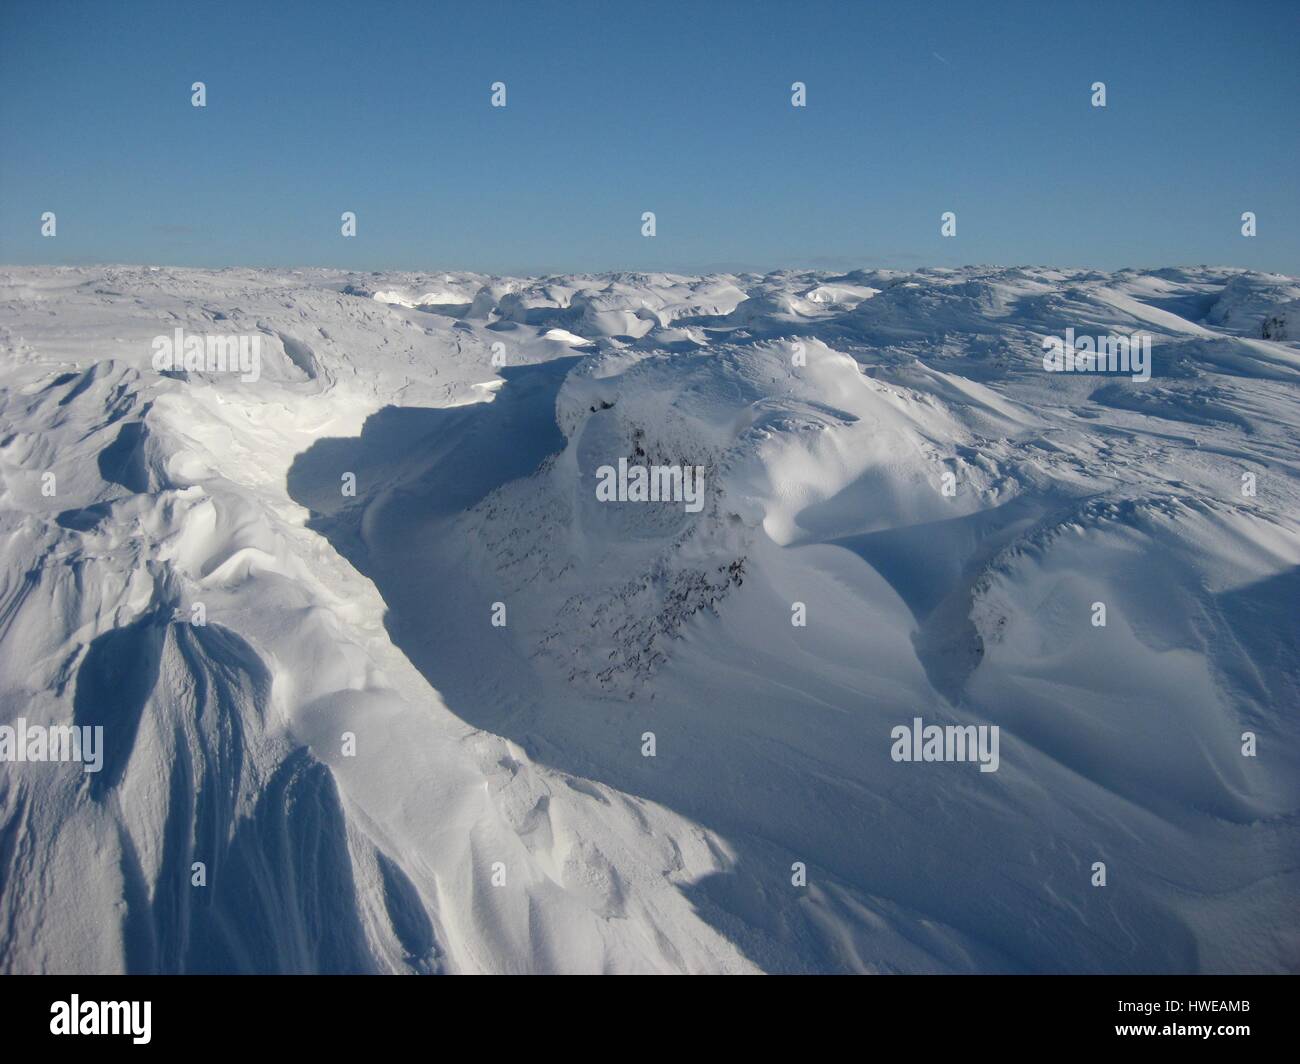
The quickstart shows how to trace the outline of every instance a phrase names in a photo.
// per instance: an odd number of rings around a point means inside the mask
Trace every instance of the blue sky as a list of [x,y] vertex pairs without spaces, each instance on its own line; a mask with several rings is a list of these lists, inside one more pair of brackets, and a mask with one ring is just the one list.
[[[1300,2],[1161,3],[661,2],[254,3],[4,1],[0,5],[0,262],[322,266],[527,273],[588,270],[1038,264],[1105,267],[1214,263],[1300,273]],[[957,212],[957,237],[940,237],[940,213]],[[490,84],[506,82],[508,107],[490,107]],[[808,107],[790,106],[791,82],[807,83]],[[357,212],[357,237],[341,237],[339,215]],[[40,236],[41,212],[57,213],[57,237]],[[207,83],[207,108],[190,106],[192,82]],[[1090,106],[1091,83],[1106,82],[1107,108]],[[1258,236],[1240,236],[1240,214],[1257,214]],[[641,212],[656,212],[657,236],[641,236]]]

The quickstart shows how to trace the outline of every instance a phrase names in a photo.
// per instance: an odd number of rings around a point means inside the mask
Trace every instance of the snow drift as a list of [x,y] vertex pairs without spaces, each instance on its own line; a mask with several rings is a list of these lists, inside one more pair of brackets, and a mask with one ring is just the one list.
[[[9,971],[283,972],[1278,971],[1296,968],[1300,546],[1296,279],[1226,269],[1099,272],[1023,268],[688,277],[654,273],[529,279],[287,270],[9,269],[0,274],[0,724],[103,726],[104,768],[37,762],[0,764],[0,966]],[[1152,378],[1043,371],[1042,339],[1066,331],[1151,335]],[[1001,730],[999,769],[891,758],[891,730],[916,721]],[[261,375],[153,369],[150,342],[175,330],[260,337]],[[634,465],[702,470],[702,506],[597,498],[601,468]]]

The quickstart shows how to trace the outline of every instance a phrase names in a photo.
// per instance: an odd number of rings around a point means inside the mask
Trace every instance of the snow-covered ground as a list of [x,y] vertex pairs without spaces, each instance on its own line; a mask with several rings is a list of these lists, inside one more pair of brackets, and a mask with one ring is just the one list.
[[[1300,386],[1300,280],[1214,267],[1120,272],[984,268],[692,277],[636,274],[544,278],[108,267],[0,269],[0,724],[103,726],[103,764],[0,763],[0,969],[19,972],[1276,971],[1300,968]],[[1045,372],[1044,340],[1067,333],[1151,337],[1151,376]],[[914,722],[999,727],[999,765],[894,760],[892,730]],[[702,504],[598,500],[599,470],[620,461],[703,470]],[[258,373],[157,367],[155,337],[257,337]]]

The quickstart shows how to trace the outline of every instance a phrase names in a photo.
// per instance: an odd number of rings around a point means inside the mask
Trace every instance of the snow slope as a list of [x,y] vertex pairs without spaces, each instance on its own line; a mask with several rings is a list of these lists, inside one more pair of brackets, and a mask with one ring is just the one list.
[[[0,967],[9,971],[743,972],[748,971],[1276,971],[1300,968],[1298,639],[1300,362],[1295,279],[1228,269],[1099,272],[1020,268],[687,277],[638,274],[544,278],[107,267],[0,270],[0,723],[103,724],[107,752],[99,774],[68,764],[0,763]],[[1151,335],[1152,378],[1044,372],[1042,339],[1065,331]],[[1000,727],[1000,767],[893,761],[891,729],[914,720]],[[259,336],[260,377],[152,368],[151,339],[175,331]],[[597,501],[598,469],[619,461],[702,468],[704,505]]]

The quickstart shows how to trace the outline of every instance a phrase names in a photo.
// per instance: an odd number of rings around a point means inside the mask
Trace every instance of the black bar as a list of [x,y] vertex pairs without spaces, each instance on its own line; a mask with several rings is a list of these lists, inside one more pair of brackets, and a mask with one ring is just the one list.
[[[774,977],[705,988],[679,980],[612,980],[500,977],[427,979],[387,976],[11,976],[0,982],[0,1047],[41,1052],[62,1047],[221,1051],[228,1050],[375,1051],[413,1038],[433,1055],[467,1039],[483,1053],[522,1052],[570,1043],[576,1050],[591,1034],[609,1034],[602,1055],[662,1035],[664,1050],[675,1055],[704,1041],[784,1043],[813,1052],[833,1033],[852,1038],[861,1050],[913,1049],[1066,1049],[1130,1045],[1136,1049],[1205,1047],[1218,1054],[1273,1045],[1294,1031],[1296,983],[1279,976],[980,976]],[[148,1043],[136,1043],[132,1034],[52,1034],[60,1002],[70,1007],[75,993],[82,1013],[109,1020],[127,1015],[120,1009],[105,1014],[97,1002],[136,1002],[138,1021],[148,1001]]]

